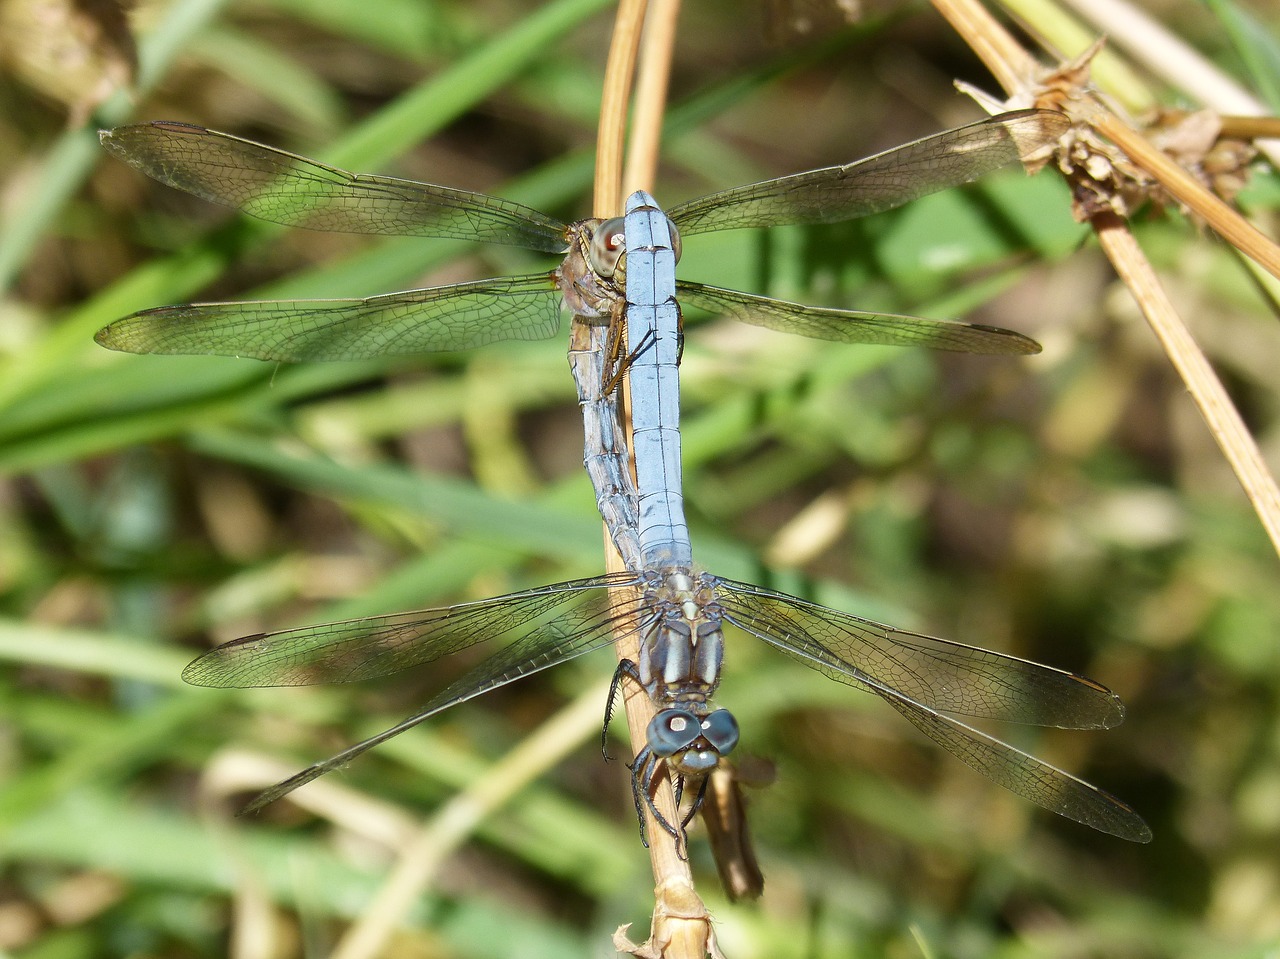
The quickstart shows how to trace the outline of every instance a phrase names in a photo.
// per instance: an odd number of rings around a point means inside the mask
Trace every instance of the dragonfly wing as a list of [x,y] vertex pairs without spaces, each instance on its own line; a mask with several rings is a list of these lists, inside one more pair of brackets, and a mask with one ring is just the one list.
[[685,281],[677,281],[677,291],[680,302],[716,314],[726,314],[753,325],[835,342],[917,346],[979,354],[1033,354],[1042,351],[1037,342],[1021,334],[1002,328],[904,315],[821,308]]
[[708,777],[703,803],[699,808],[706,831],[707,840],[724,890],[730,902],[758,899],[763,892],[764,878],[755,853],[746,816],[746,804],[738,768],[723,757]]
[[343,767],[361,754],[430,718],[444,708],[429,706],[392,727],[348,748],[324,761],[312,765],[259,793],[239,812],[241,816],[256,812],[304,785],[330,772]]
[[159,182],[271,222],[325,231],[443,237],[501,243],[552,253],[566,249],[566,225],[531,208],[500,198],[406,179],[353,173],[238,137],[183,123],[159,121],[101,131],[101,143],[110,153]]
[[[629,615],[624,606],[610,608],[607,588],[635,581],[631,573],[572,581],[459,605],[324,624],[242,637],[205,652],[185,668],[182,679],[194,685],[233,688],[300,685],[360,681],[423,665],[483,642],[504,642],[504,657],[524,655],[538,659],[607,641],[607,634]],[[503,659],[488,660],[510,670]]]
[[883,697],[918,729],[949,753],[993,782],[1041,807],[1107,834],[1134,842],[1151,842],[1151,830],[1134,809],[1111,794],[981,731],[899,697]]
[[749,584],[718,579],[716,591],[728,621],[832,679],[891,698],[913,702],[925,708],[997,720],[1063,728],[1086,729],[1112,728],[1124,720],[1124,708],[1117,694],[1085,677],[1008,655],[901,630]]
[[[432,612],[456,614],[448,629],[454,650],[503,635],[510,641],[495,655],[483,661],[430,700],[422,709],[394,726],[284,780],[255,797],[240,814],[256,811],[303,785],[350,762],[359,755],[455,705],[598,648],[639,627],[641,612],[634,603],[610,603],[607,588],[635,582],[631,573],[578,581]],[[518,625],[512,625],[513,605],[522,619]],[[479,606],[486,610],[476,616]]]
[[925,195],[976,180],[982,176],[1056,141],[1071,125],[1064,115],[1049,111],[1027,110],[1008,113],[927,137],[862,160],[737,187],[683,203],[667,211],[682,235],[737,228],[839,222],[895,208]]
[[559,330],[562,298],[551,273],[485,280],[355,299],[202,303],[155,308],[135,313],[105,327],[94,337],[100,345],[124,352],[162,354],[198,354],[247,357],[281,362],[355,359],[467,350],[498,341],[546,339]]
[[1151,830],[1134,809],[1116,797],[1066,772],[965,724],[901,697],[882,695],[889,703],[927,736],[963,762],[1004,788],[1048,810],[1108,834],[1130,841],[1144,843],[1152,839]]

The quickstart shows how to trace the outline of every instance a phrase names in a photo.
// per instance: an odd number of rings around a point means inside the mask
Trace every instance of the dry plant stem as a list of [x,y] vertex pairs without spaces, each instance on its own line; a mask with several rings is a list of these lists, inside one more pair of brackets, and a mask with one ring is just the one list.
[[[1224,115],[1219,116],[1222,126],[1222,135],[1239,139],[1252,140],[1280,139],[1280,117],[1270,116],[1238,115]],[[1261,150],[1264,144],[1257,144]],[[1280,162],[1273,161],[1279,167]]]
[[1006,93],[1021,90],[1032,80],[1038,67],[1037,63],[977,0],[932,0],[934,7],[969,45],[993,74]]
[[628,195],[638,189],[652,191],[655,184],[668,82],[681,4],[679,0],[652,0],[646,21],[641,62],[634,98],[634,113],[626,165],[623,178],[624,194]]
[[593,216],[612,217],[622,213],[622,168],[626,129],[626,120],[636,62],[648,0],[620,0],[606,63],[597,136],[597,148],[593,203]]
[[[656,898],[650,937],[637,953],[672,959],[696,959],[708,955],[719,956],[707,908],[695,891],[690,866],[674,838],[656,826],[646,811]],[[646,21],[638,71],[627,166],[623,178],[623,196],[641,188],[652,192],[656,175],[670,69],[681,0],[652,0]],[[630,694],[637,708],[627,707],[633,744],[642,742],[655,709],[649,697],[637,689]],[[679,814],[669,782],[664,775],[657,798],[659,807],[667,822],[679,822]],[[623,427],[629,449],[633,449],[629,418]],[[614,942],[623,944],[618,935]]]
[[[1276,550],[1280,553],[1280,492],[1255,443],[1208,362],[1181,321],[1128,227],[1118,216],[1098,216],[1091,221],[1103,247],[1122,280],[1126,283],[1185,383],[1253,505]],[[1088,122],[1127,153],[1130,159],[1157,178],[1167,190],[1208,221],[1211,227],[1275,276],[1280,276],[1280,252],[1276,246],[1117,117],[1100,109]],[[998,22],[975,0],[934,0],[935,5],[982,58],[1010,94],[1024,89],[1019,81],[1035,75],[1035,59],[1010,38]]]
[[1280,247],[1256,229],[1228,205],[1206,189],[1185,170],[1114,115],[1103,112],[1088,119],[1091,125],[1123,150],[1133,162],[1155,177],[1169,193],[1206,221],[1210,228],[1274,276],[1280,279]]
[[1112,213],[1094,217],[1092,224],[1101,246],[1119,275],[1135,297],[1151,327],[1183,380],[1252,503],[1276,550],[1280,553],[1280,492],[1257,446],[1212,368],[1178,315],[1137,242],[1123,220]]
[[405,915],[447,860],[487,817],[517,794],[523,788],[590,738],[599,725],[600,703],[607,694],[607,683],[598,683],[553,716],[488,771],[448,802],[399,852],[397,864],[378,893],[340,940],[330,959],[372,959],[385,953],[389,939],[402,925]]

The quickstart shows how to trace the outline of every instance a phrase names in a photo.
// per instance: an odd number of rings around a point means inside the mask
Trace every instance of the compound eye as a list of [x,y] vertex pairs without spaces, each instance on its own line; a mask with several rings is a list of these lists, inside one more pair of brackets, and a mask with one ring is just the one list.
[[736,720],[728,710],[718,709],[702,720],[700,733],[714,748],[721,755],[726,755],[735,748],[739,740],[739,727]]
[[676,261],[680,260],[682,253],[682,241],[679,233],[674,223],[669,220],[670,228],[670,237],[672,247]]
[[657,714],[647,727],[646,738],[653,753],[660,758],[668,758],[687,748],[700,736],[704,734],[700,721],[693,713],[684,710],[666,709]]
[[606,278],[611,277],[616,273],[619,262],[626,249],[625,236],[625,218],[614,218],[603,222],[593,232],[589,248],[589,259],[592,270],[598,275]]

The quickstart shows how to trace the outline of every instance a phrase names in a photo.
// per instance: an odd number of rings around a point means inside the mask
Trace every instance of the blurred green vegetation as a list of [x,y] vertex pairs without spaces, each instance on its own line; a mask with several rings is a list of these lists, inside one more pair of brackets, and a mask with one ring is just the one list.
[[[602,0],[443,2],[315,0],[228,5],[178,0],[138,11],[142,96],[86,106],[19,62],[10,28],[0,107],[5,222],[0,251],[0,633],[0,949],[21,957],[221,956],[244,896],[275,902],[275,954],[322,954],[383,881],[395,845],[322,823],[285,802],[248,822],[225,819],[254,784],[226,785],[214,760],[236,746],[297,769],[405,716],[439,680],[424,675],[355,687],[220,693],[181,685],[181,664],[209,644],[265,628],[465,600],[601,571],[600,537],[562,341],[497,346],[465,356],[284,368],[233,359],[121,356],[94,346],[95,329],[135,309],[198,298],[358,295],[530,268],[525,254],[411,239],[340,237],[264,227],[157,186],[97,151],[93,127],[135,119],[186,119],[342,164],[504,194],[566,217],[585,215],[609,6]],[[777,783],[749,794],[751,825],[768,885],[758,906],[727,906],[696,831],[690,853],[729,957],[1269,956],[1280,942],[1280,602],[1274,554],[1161,352],[1066,205],[1062,184],[1013,172],[892,214],[840,227],[700,236],[686,245],[687,277],[797,299],[1009,325],[1044,342],[1044,355],[1020,361],[829,346],[692,316],[684,364],[687,503],[699,558],[713,571],[793,590],[851,611],[1090,674],[1123,694],[1130,718],[1109,733],[997,731],[1132,802],[1156,832],[1151,846],[1133,847],[1031,808],[925,743],[888,708],[733,635],[721,698],[743,725],[743,751],[777,761]],[[754,7],[711,0],[686,5],[659,194],[672,200],[754,179],[852,159],[976,116],[949,86],[954,76],[986,82],[974,59],[933,13],[914,8],[823,39],[772,44]],[[653,894],[620,763],[604,764],[589,730],[571,760],[549,770],[454,856],[388,954],[481,957],[603,955],[616,924],[646,921]],[[466,705],[362,758],[337,779],[411,821],[425,817],[613,663],[602,652]],[[1171,213],[1144,218],[1138,231],[1267,452],[1277,450],[1276,327],[1269,305],[1228,250]],[[1227,45],[1198,5],[1182,3],[1169,19],[1260,88],[1271,58]],[[1276,34],[1275,11],[1256,5],[1265,38]]]

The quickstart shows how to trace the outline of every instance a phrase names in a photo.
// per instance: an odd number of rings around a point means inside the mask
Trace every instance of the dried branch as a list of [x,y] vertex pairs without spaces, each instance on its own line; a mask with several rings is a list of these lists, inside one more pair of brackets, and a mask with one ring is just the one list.
[[[1039,105],[1062,109],[1078,122],[1072,135],[1078,144],[1104,138],[1117,147],[1125,165],[1142,171],[1227,240],[1274,275],[1280,276],[1280,248],[1149,142],[1105,104],[1088,82],[1088,54],[1049,73],[1041,71],[1032,55],[1017,44],[977,0],[933,0],[936,7],[986,63],[1016,105]],[[1280,488],[1221,383],[1164,292],[1150,264],[1120,215],[1124,209],[1098,202],[1106,193],[1096,180],[1086,190],[1093,204],[1085,211],[1103,249],[1165,349],[1255,509],[1277,552],[1280,548]],[[1059,160],[1080,197],[1083,178],[1092,176],[1089,158],[1060,154]],[[1063,82],[1075,71],[1080,75],[1074,87]],[[1117,156],[1112,148],[1103,148],[1111,156]]]
[[[617,216],[621,211],[623,196],[636,189],[653,189],[679,0],[621,0],[606,70],[598,136],[595,207],[598,216]],[[695,891],[691,871],[676,839],[654,822],[650,809],[643,810],[655,883],[655,904],[649,940],[639,946],[625,938],[626,926],[615,932],[614,943],[618,950],[653,959],[699,959],[719,956],[707,908]],[[656,711],[646,692],[624,683],[625,705],[633,756],[646,741],[646,730]],[[653,801],[667,822],[680,822],[670,779],[663,775]],[[637,76],[635,109],[626,173],[621,167],[632,76]],[[603,348],[603,331],[598,327],[578,327],[573,348]],[[614,647],[619,659],[638,660],[638,636],[621,637]],[[623,563],[605,530],[606,569],[612,571],[623,569]],[[634,449],[629,418],[622,423],[628,449]]]

